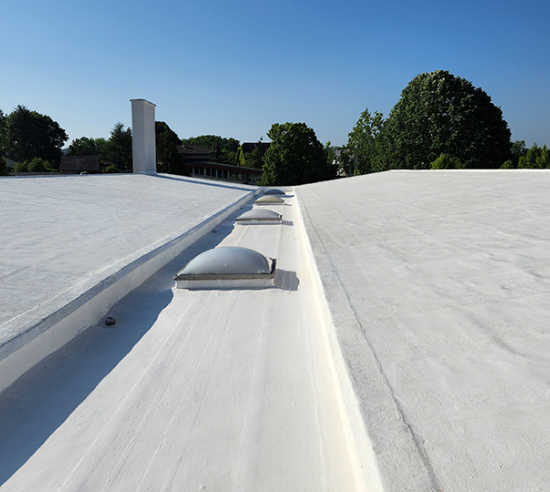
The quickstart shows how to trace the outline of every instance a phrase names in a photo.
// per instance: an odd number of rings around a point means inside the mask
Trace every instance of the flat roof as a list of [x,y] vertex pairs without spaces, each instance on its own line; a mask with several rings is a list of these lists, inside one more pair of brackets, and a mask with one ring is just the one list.
[[252,194],[255,189],[239,184],[211,182],[191,178],[169,175],[112,174],[44,177],[12,177],[0,178],[0,297],[0,346],[7,340],[24,332],[84,294],[92,288],[143,258],[168,245],[232,204]]
[[550,481],[550,320],[550,171],[394,171],[297,187],[306,228],[335,325],[335,332],[360,405],[363,423],[375,450],[384,490],[480,490],[492,492],[546,489]]
[[[87,176],[0,179],[1,219],[21,221],[20,229],[8,229],[15,254],[7,266],[25,270],[27,261],[36,261],[38,279],[63,287],[64,264],[77,265],[74,248],[59,239],[58,218],[64,210],[69,243],[84,244],[85,255],[106,255],[112,241],[131,258],[139,258],[173,238],[168,231],[184,218],[209,221],[212,216],[199,205],[219,211],[244,199],[228,216],[108,311],[117,321],[112,329],[96,323],[0,393],[0,490],[50,488],[73,490],[143,490],[159,488],[189,490],[365,490],[392,491],[480,490],[494,492],[545,489],[550,481],[550,392],[550,171],[501,171],[394,171],[300,186],[284,198],[282,223],[234,227],[234,219],[253,206],[254,196],[247,186],[172,177],[134,176]],[[263,289],[174,290],[173,275],[196,254],[216,246],[243,246],[278,260],[275,287]],[[129,264],[126,256],[115,256],[97,269],[116,278],[118,266]],[[78,219],[56,204],[67,192]],[[111,194],[85,183],[110,179]],[[9,179],[13,181],[24,192],[4,194]],[[139,231],[136,209],[146,218],[146,231]],[[139,201],[140,192],[152,184],[151,198]],[[41,233],[35,241],[26,233],[36,227]],[[26,213],[12,220],[14,207]],[[110,204],[101,213],[95,202]],[[86,284],[85,269],[77,280]],[[104,248],[94,247],[97,235]]]
[[[236,212],[154,275],[110,310],[117,323],[111,328],[94,325],[54,355],[39,364],[0,395],[0,488],[28,490],[64,488],[68,490],[262,490],[339,491],[362,490],[344,422],[338,387],[327,347],[300,226],[296,203],[287,206],[285,224],[234,227]],[[223,246],[241,246],[280,259],[275,287],[261,290],[234,289],[182,290],[173,289],[173,274],[200,252]]]

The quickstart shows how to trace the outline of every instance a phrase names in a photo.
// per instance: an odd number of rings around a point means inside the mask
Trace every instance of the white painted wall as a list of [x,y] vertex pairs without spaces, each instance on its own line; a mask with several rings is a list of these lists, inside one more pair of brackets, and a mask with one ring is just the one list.
[[134,173],[148,174],[156,174],[156,153],[155,130],[155,105],[143,99],[131,99],[132,111],[132,136],[133,170]]

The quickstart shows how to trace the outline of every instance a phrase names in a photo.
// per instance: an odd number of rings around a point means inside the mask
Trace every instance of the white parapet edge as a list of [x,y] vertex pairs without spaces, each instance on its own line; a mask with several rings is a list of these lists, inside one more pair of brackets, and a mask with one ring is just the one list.
[[294,188],[293,191],[297,199],[297,215],[299,226],[306,250],[309,265],[313,281],[315,297],[323,324],[322,336],[327,347],[332,372],[336,386],[335,390],[338,395],[338,405],[352,467],[354,473],[356,485],[356,492],[383,492],[376,458],[371,441],[366,431],[357,398],[337,338],[334,321],[327,301],[326,296],[304,220],[302,200],[298,190]]
[[[232,203],[223,207],[204,220],[178,236],[168,238],[160,244],[156,242],[149,250],[143,250],[118,263],[105,269],[95,277],[84,281],[63,293],[64,303],[59,309],[53,310],[33,324],[18,332],[0,346],[0,393],[43,359],[58,350],[86,329],[99,323],[113,305],[145,281],[178,255],[260,192],[259,188]],[[40,306],[45,312],[48,306]]]

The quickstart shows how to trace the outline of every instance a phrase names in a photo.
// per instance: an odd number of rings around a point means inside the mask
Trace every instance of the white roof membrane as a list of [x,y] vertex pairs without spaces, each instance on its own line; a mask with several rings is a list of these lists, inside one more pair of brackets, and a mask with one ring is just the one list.
[[[112,308],[109,314],[116,319],[115,329],[95,325],[0,394],[0,490],[48,491],[59,489],[70,491],[264,491],[337,492],[362,490],[347,437],[346,416],[341,413],[340,398],[325,339],[325,320],[320,316],[300,227],[234,227],[230,218],[214,233],[209,233]],[[279,288],[266,290],[173,291],[171,273],[203,251],[226,246],[254,249],[280,259]],[[288,207],[288,218],[298,225],[297,207]]]
[[[133,174],[105,175],[29,177],[0,177],[0,321],[0,391],[40,359],[58,348],[81,330],[105,316],[108,308],[177,254],[260,190],[243,185],[205,182],[189,178],[162,174],[151,176]],[[181,201],[182,192],[186,198],[184,205]]]
[[[305,223],[334,323],[334,332],[352,382],[364,424],[372,442],[385,491],[422,490],[482,490],[486,492],[545,490],[550,482],[550,246],[550,171],[394,171],[297,187]],[[353,203],[354,213],[349,213],[349,203]]]

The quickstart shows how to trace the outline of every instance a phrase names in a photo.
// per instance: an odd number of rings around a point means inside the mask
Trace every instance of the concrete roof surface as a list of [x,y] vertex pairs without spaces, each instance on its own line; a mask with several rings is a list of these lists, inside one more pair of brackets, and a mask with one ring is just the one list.
[[338,339],[360,405],[364,425],[375,450],[384,490],[393,491],[483,491],[487,492],[548,490],[550,483],[550,269],[550,171],[407,171],[383,173],[297,187],[305,224],[333,318]]

